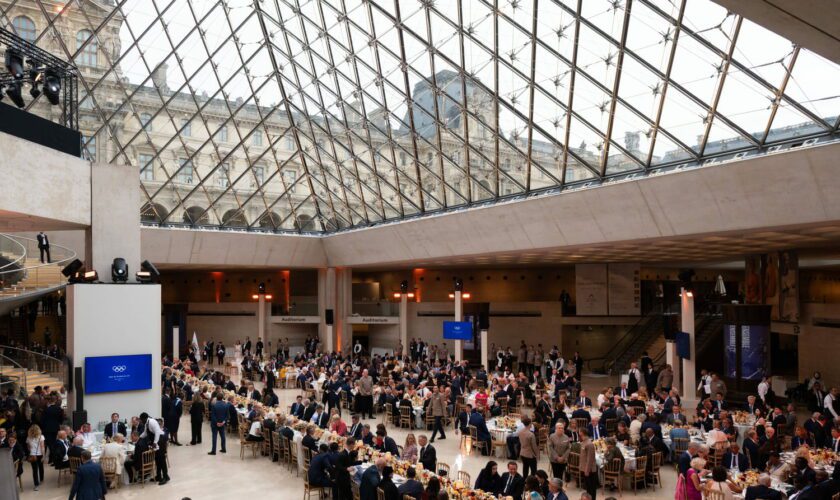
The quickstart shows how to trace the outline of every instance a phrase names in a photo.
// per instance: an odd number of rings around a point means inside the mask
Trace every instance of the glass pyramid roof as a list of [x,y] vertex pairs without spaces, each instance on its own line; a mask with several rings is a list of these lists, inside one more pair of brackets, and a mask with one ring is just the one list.
[[[287,232],[331,232],[476,205],[734,153],[756,151],[790,140],[837,134],[840,111],[840,67],[707,0],[75,0],[64,3],[41,0],[0,0],[0,24],[80,67],[80,120],[86,155],[95,161],[135,165],[145,200],[140,216],[146,224]],[[57,112],[37,98],[28,108],[51,117]]]

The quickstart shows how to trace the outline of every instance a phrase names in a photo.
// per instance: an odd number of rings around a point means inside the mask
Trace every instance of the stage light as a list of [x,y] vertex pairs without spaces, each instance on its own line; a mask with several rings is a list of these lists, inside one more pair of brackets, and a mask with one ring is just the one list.
[[469,292],[465,292],[463,293],[462,294],[462,299],[466,300],[471,298],[471,294]]
[[141,270],[136,273],[135,277],[138,283],[148,283],[159,282],[160,274],[156,267],[150,262],[150,261],[146,260],[141,263]]
[[403,280],[400,284],[400,292],[404,294],[408,292],[409,286],[409,284],[407,280]]
[[5,65],[8,72],[12,75],[15,80],[19,80],[23,79],[24,74],[23,61],[24,63],[23,56],[16,50],[11,48],[6,50],[5,55]]
[[393,295],[394,298],[396,299],[400,299],[401,297],[401,293],[397,292],[396,291]]
[[463,281],[459,278],[455,277],[457,278],[453,278],[454,282],[454,291],[462,291],[463,289]]
[[124,283],[127,281],[129,273],[129,267],[127,263],[124,258],[114,258],[111,269],[112,275],[112,281],[116,283]]
[[410,291],[407,295],[408,298],[414,298],[415,296],[415,294],[411,292]]
[[45,76],[44,76],[43,91],[51,105],[58,105],[60,101],[61,82],[60,78],[56,72],[52,70],[47,70]]
[[98,281],[98,272],[94,270],[90,271],[85,271],[81,276],[83,282],[91,283],[94,282]]
[[263,294],[267,293],[266,292],[266,286],[264,282],[260,282],[258,286],[258,293]]
[[17,107],[21,108],[26,107],[22,95],[22,90],[20,82],[15,81],[10,83],[6,89],[5,93],[14,103]]
[[266,294],[265,296],[265,300],[271,300],[273,296],[270,294]]
[[83,263],[79,259],[75,259],[62,269],[61,273],[66,277],[69,278],[79,271],[83,267]]
[[252,299],[257,300],[259,299],[259,295],[257,294],[253,294],[252,297]]
[[43,79],[43,74],[38,72],[36,69],[30,69],[30,77],[32,81],[30,92],[31,97],[34,99],[40,96],[41,92],[39,87]]

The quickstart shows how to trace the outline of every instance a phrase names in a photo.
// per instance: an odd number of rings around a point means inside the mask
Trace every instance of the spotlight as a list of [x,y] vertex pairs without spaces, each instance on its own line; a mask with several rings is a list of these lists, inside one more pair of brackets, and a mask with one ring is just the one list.
[[58,105],[60,101],[61,80],[57,73],[52,70],[47,70],[44,77],[43,91],[51,105]]
[[264,282],[260,282],[258,285],[258,293],[261,294],[265,294],[266,292],[266,286]]
[[112,272],[112,278],[113,282],[117,283],[121,282],[124,283],[128,280],[129,269],[127,264],[124,258],[115,258],[113,261],[111,270]]
[[408,281],[407,280],[403,280],[400,284],[400,289],[401,293],[406,294],[408,293],[409,285]]
[[30,69],[30,77],[32,81],[31,85],[30,94],[34,100],[41,95],[41,91],[39,87],[43,79],[43,73],[38,72],[35,68]]
[[62,269],[62,273],[65,277],[69,278],[79,271],[83,267],[83,263],[79,259],[75,259]]
[[22,108],[25,106],[21,91],[21,84],[18,80],[14,82],[11,82],[5,92],[8,97],[12,100],[17,107]]
[[156,267],[150,262],[150,261],[146,260],[141,263],[141,271],[138,271],[135,276],[138,283],[151,283],[159,281],[160,274]]
[[462,291],[463,289],[463,281],[459,278],[455,277],[457,278],[454,278],[454,290],[457,291]]
[[82,273],[77,273],[77,277],[79,278],[80,282],[88,283],[92,283],[98,281],[98,274],[96,270],[92,270],[90,271],[86,271]]
[[24,60],[22,55],[16,50],[11,48],[6,50],[5,55],[5,65],[8,72],[13,76],[15,80],[19,80],[23,79],[24,73],[23,64]]

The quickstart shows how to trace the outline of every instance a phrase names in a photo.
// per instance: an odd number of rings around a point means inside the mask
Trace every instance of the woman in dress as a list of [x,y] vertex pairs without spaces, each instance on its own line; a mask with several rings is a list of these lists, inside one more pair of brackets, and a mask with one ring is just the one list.
[[44,472],[43,459],[45,452],[45,439],[38,424],[33,424],[28,430],[26,442],[28,454],[27,460],[31,463],[33,474],[34,490],[38,492],[40,483],[44,481]]
[[408,433],[406,437],[405,442],[403,449],[402,459],[409,462],[413,464],[417,462],[418,458],[418,454],[419,450],[416,439],[413,433]]
[[[340,436],[345,436],[347,433],[347,426],[346,424],[337,413],[331,415],[329,428],[331,432],[336,434]],[[335,411],[335,409],[332,410]]]
[[238,366],[241,362],[242,358],[242,346],[241,341],[237,339],[234,346],[235,358],[237,364]]
[[705,492],[717,491],[722,492],[724,500],[734,500],[734,494],[742,492],[742,489],[729,478],[727,469],[722,466],[716,466],[712,471],[712,476],[711,480],[706,482],[705,487]]
[[696,457],[691,460],[689,469],[687,470],[685,479],[686,487],[686,500],[702,500],[703,487],[700,478],[704,470],[706,462],[702,457]]
[[491,460],[487,464],[480,472],[475,482],[474,488],[489,493],[495,493],[497,490],[499,485],[500,477],[498,473],[498,466],[496,462]]

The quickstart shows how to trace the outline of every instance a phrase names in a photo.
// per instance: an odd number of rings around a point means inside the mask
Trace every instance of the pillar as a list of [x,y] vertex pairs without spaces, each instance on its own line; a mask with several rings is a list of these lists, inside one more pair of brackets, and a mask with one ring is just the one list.
[[[693,408],[697,405],[696,391],[696,359],[695,326],[694,301],[693,293],[681,288],[681,330],[689,335],[690,341],[690,359],[682,359],[682,382],[680,394],[682,398],[682,404],[684,408]],[[675,373],[675,380],[677,380]]]
[[480,334],[481,363],[489,374],[491,371],[489,365],[489,359],[488,330],[482,329],[480,332]]
[[260,293],[258,300],[258,309],[257,313],[258,327],[257,338],[262,341],[264,346],[267,346],[265,335],[266,329],[266,305],[265,294]]
[[408,298],[406,293],[400,293],[399,320],[399,325],[400,341],[403,350],[403,354],[406,355],[408,348]]
[[[454,310],[455,321],[463,321],[463,306],[462,291],[456,291],[454,293],[455,312]],[[463,341],[459,340],[454,340],[455,360],[457,362],[461,362],[463,358]]]
[[180,335],[179,326],[173,326],[172,331],[172,339],[173,361],[177,360],[179,359]]
[[[321,318],[319,325],[319,337],[321,344],[321,350],[329,352],[336,350],[347,351],[349,348],[350,336],[346,319],[352,312],[352,270],[348,268],[325,268],[318,271],[318,287],[319,311]],[[326,309],[333,309],[333,325],[326,325]]]

